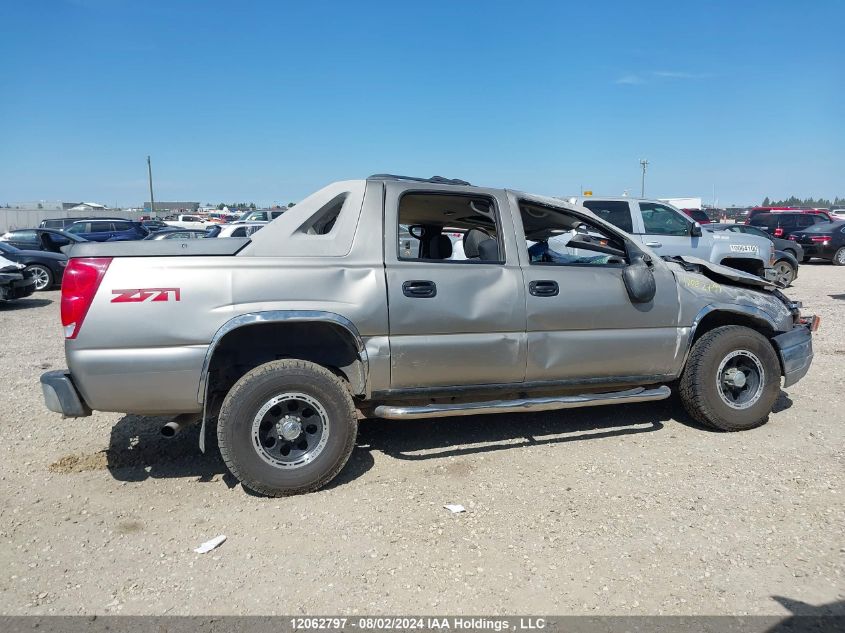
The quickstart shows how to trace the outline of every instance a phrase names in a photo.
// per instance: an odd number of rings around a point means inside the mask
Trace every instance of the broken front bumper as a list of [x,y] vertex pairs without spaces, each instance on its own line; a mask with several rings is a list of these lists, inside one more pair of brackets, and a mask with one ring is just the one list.
[[46,406],[49,410],[60,413],[65,417],[86,417],[91,415],[91,410],[80,395],[73,382],[71,377],[66,370],[56,370],[42,374],[40,380]]
[[795,384],[806,375],[811,364],[813,356],[811,327],[807,325],[796,325],[792,330],[777,336],[772,339],[781,361],[784,377],[783,387],[785,388]]

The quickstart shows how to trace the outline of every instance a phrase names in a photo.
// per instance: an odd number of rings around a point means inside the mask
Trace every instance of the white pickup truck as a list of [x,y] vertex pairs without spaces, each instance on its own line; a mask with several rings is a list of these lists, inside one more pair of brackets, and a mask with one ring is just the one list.
[[651,249],[661,256],[692,256],[771,280],[777,275],[772,268],[775,262],[774,248],[770,240],[760,237],[735,233],[702,231],[702,226],[671,205],[655,200],[626,198],[581,197],[568,199],[573,203],[582,205],[604,220],[629,233],[635,241]]
[[208,223],[208,220],[198,215],[178,215],[176,220],[165,220],[165,224],[175,227],[189,229],[203,229],[207,227]]

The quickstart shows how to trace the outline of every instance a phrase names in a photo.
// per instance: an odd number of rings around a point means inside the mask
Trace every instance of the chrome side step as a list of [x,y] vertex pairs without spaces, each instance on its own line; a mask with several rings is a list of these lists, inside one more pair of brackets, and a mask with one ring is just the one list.
[[640,387],[622,391],[590,394],[487,401],[482,402],[431,404],[416,406],[403,406],[379,405],[374,410],[374,414],[378,417],[390,419],[416,419],[436,417],[475,415],[497,413],[515,413],[556,410],[560,409],[662,400],[670,397],[671,391],[666,385],[651,389]]

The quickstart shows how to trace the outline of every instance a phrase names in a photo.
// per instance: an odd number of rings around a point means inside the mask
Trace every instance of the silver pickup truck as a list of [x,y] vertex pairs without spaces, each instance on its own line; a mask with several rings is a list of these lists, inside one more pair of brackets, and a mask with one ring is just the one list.
[[[171,435],[190,421],[201,421],[200,444],[204,451],[207,425],[215,422],[219,449],[229,469],[246,486],[265,495],[282,495],[315,490],[333,478],[344,466],[354,446],[359,416],[401,419],[549,410],[665,399],[675,385],[688,412],[701,423],[732,432],[764,424],[780,391],[806,375],[812,358],[811,333],[818,323],[764,279],[692,257],[664,260],[620,229],[582,208],[556,199],[508,190],[472,186],[463,181],[378,175],[368,179],[334,183],[316,192],[249,238],[80,244],[73,247],[62,290],[61,314],[69,369],[44,373],[41,380],[47,408],[72,418],[97,410],[177,417],[162,430]],[[461,233],[462,259],[452,259],[454,233]]]
[[648,247],[660,256],[692,256],[730,267],[771,280],[776,279],[777,273],[773,268],[776,262],[774,247],[771,241],[763,237],[740,233],[703,231],[701,226],[675,207],[658,200],[627,198],[586,197],[582,198],[571,198],[570,202],[579,204],[591,210],[594,214],[627,232],[638,242]]

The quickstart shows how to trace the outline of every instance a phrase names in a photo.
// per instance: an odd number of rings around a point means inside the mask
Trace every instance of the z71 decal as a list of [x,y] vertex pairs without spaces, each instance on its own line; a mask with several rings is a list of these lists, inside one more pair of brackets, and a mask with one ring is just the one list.
[[117,295],[111,299],[111,303],[142,302],[146,301],[161,302],[166,302],[171,300],[180,301],[180,288],[143,288],[141,289],[119,289],[112,290],[112,294]]

